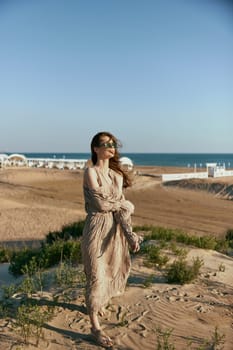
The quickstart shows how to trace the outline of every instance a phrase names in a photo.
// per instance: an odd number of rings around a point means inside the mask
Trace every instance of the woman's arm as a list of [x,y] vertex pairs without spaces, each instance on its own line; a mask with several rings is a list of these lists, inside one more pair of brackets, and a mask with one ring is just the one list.
[[98,179],[97,174],[94,168],[88,167],[90,168],[85,169],[84,176],[84,186],[89,188],[90,189],[95,189],[99,187]]
[[90,190],[89,192],[91,196],[91,201],[98,211],[117,211],[121,209],[123,209],[129,211],[131,215],[132,214],[134,210],[134,206],[133,205],[130,201],[126,200],[125,199],[123,193],[117,198],[117,197],[109,193],[103,192],[101,186],[99,185],[98,178],[97,174],[94,168],[88,168],[85,170],[84,177],[84,186],[88,188]]

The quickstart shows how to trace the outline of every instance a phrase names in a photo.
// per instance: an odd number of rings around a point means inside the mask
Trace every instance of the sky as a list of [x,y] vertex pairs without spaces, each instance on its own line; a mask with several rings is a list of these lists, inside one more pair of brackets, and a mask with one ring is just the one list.
[[233,153],[233,7],[231,1],[219,0],[125,0],[0,0],[0,153],[25,152],[89,152],[91,139],[99,131],[111,131],[123,144],[122,152]]

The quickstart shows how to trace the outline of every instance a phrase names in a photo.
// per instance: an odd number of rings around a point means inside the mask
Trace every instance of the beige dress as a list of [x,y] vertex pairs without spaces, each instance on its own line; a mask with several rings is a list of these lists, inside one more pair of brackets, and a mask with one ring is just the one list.
[[130,240],[125,236],[127,229],[130,237],[132,230],[130,226],[130,220],[131,212],[124,207],[125,199],[122,190],[122,177],[110,168],[109,175],[112,181],[111,185],[96,168],[98,177],[99,187],[96,189],[89,189],[84,182],[84,191],[85,207],[87,214],[82,239],[82,255],[87,282],[86,285],[86,303],[88,312],[97,312],[107,305],[111,297],[117,296],[124,291],[129,274],[131,263],[127,240]]

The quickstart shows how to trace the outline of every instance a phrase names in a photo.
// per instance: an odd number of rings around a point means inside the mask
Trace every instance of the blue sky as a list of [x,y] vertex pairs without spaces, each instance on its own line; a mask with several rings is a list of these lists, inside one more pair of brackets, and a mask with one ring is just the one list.
[[90,139],[98,131],[106,130],[115,134],[123,143],[122,152],[233,152],[233,8],[228,1],[206,0],[44,0],[37,1],[25,0],[0,0],[0,123],[1,129],[0,152],[89,152]]

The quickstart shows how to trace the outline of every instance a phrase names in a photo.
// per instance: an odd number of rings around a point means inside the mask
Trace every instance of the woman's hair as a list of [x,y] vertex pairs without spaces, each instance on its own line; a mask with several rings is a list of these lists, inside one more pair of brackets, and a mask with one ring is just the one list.
[[99,147],[100,146],[102,137],[106,136],[110,138],[110,140],[117,144],[117,148],[115,149],[115,153],[113,157],[109,159],[109,168],[115,171],[123,176],[123,187],[126,188],[132,185],[132,182],[128,174],[121,167],[119,159],[120,159],[120,155],[118,151],[118,148],[122,146],[121,145],[120,141],[112,134],[109,132],[104,131],[97,133],[93,138],[91,142],[91,159],[94,166],[97,162],[97,155],[94,149],[95,147]]

